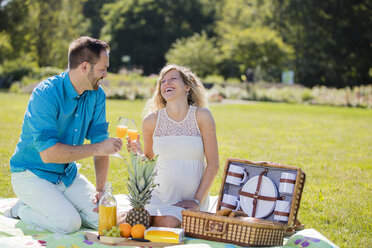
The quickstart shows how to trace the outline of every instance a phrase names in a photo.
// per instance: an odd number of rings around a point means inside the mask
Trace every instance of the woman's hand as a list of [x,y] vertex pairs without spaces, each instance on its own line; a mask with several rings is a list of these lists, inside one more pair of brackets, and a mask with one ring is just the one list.
[[180,207],[186,209],[199,210],[200,207],[195,201],[191,200],[187,200],[179,202],[175,204],[172,205],[175,206]]
[[122,211],[118,210],[117,213],[117,225],[119,225],[126,222],[126,219],[127,211]]
[[140,141],[140,136],[138,133],[137,140],[135,141],[131,141],[129,137],[127,137],[127,148],[128,152],[131,152],[137,154],[143,154],[142,149]]

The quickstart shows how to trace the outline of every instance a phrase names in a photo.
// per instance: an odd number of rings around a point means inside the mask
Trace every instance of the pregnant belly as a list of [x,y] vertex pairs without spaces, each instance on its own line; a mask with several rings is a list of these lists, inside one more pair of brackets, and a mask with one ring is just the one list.
[[193,160],[183,161],[181,162],[176,160],[174,161],[158,161],[157,168],[157,175],[155,181],[159,185],[156,190],[163,203],[175,203],[184,200],[192,199],[198,189],[203,172],[204,168],[203,163],[199,160]]

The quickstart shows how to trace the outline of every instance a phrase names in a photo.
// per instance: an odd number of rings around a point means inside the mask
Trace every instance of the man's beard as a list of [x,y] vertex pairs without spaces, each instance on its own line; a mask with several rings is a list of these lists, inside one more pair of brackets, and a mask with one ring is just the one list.
[[94,69],[92,66],[91,69],[88,74],[88,79],[92,86],[93,90],[98,90],[99,88],[99,83],[97,82],[103,78],[94,77]]

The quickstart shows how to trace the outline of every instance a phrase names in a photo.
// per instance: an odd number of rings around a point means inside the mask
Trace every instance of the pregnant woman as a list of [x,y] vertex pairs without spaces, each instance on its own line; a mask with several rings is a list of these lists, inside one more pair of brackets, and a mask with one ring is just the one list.
[[[188,68],[176,65],[167,65],[161,70],[153,97],[149,101],[146,107],[149,114],[144,118],[143,123],[144,156],[150,159],[159,154],[156,166],[157,176],[155,180],[159,185],[153,192],[151,202],[146,206],[151,216],[152,226],[179,227],[182,219],[182,209],[198,209],[207,211],[209,204],[208,193],[219,168],[218,148],[217,143],[215,122],[211,113],[207,107],[206,92],[199,78]],[[137,142],[128,141],[128,151],[143,153],[138,138]]]

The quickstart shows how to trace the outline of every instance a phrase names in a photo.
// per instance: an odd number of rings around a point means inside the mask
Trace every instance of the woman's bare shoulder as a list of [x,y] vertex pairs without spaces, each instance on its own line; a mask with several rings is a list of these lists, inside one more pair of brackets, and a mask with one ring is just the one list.
[[204,107],[197,107],[196,112],[196,116],[197,118],[208,119],[213,119],[212,113],[211,112],[208,108]]
[[196,118],[199,125],[199,126],[204,124],[209,125],[211,124],[214,125],[214,120],[213,116],[211,112],[208,108],[202,107],[197,107],[196,112]]
[[143,120],[143,128],[151,128],[151,127],[155,128],[157,120],[158,112],[158,111],[154,112],[153,112],[147,115]]

